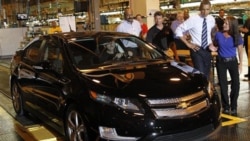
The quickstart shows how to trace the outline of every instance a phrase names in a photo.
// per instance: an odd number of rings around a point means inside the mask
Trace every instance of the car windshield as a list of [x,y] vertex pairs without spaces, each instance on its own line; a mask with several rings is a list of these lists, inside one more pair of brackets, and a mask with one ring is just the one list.
[[102,37],[91,38],[71,39],[69,42],[69,47],[72,61],[77,68],[82,69],[92,68],[98,66],[103,65],[107,65],[128,62],[154,61],[155,60],[164,59],[165,57],[162,52],[158,51],[153,47],[136,37],[132,36],[123,36],[119,37],[115,36],[100,36]]

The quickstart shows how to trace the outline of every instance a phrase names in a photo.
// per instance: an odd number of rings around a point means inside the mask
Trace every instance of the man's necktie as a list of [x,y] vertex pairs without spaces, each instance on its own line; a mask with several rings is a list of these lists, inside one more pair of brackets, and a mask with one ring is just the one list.
[[202,29],[202,33],[201,44],[202,42],[201,47],[205,49],[208,45],[207,38],[207,29],[206,18],[204,18],[203,23]]

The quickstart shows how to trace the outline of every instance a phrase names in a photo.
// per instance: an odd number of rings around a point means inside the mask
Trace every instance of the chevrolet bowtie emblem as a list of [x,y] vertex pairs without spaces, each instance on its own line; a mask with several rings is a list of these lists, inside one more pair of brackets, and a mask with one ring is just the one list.
[[178,109],[187,109],[185,108],[189,107],[190,103],[184,102],[179,103],[176,107]]

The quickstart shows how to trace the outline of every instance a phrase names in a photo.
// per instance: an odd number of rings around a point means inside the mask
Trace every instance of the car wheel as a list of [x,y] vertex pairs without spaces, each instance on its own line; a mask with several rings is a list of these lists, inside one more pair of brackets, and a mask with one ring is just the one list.
[[23,101],[22,96],[18,87],[17,83],[13,82],[12,84],[11,91],[11,96],[13,105],[15,112],[19,115],[24,115],[25,112],[23,108]]
[[73,105],[70,105],[67,111],[66,116],[65,126],[66,128],[66,133],[68,141],[89,141],[88,135],[87,132],[87,128],[85,123],[82,117],[78,111],[77,111]]

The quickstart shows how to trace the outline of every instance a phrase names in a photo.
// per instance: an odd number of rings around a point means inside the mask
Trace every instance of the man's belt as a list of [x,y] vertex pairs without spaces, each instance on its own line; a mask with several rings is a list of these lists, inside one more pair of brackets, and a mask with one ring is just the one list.
[[237,59],[237,57],[235,56],[233,57],[218,57],[219,61],[226,62],[236,61]]
[[210,52],[209,47],[210,46],[204,47],[198,46],[200,49],[205,50]]

